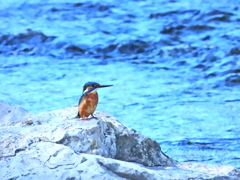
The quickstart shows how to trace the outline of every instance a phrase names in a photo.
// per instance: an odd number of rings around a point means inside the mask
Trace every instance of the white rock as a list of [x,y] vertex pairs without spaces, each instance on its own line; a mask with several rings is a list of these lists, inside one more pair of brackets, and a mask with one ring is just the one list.
[[35,115],[22,108],[21,107],[11,106],[0,101],[0,127],[3,126],[11,126],[17,124],[17,123],[29,120],[29,121],[37,115]]
[[0,111],[0,158],[0,180],[21,179],[52,179],[63,180],[67,179],[72,180],[107,179],[128,179],[145,180],[162,179],[166,180],[179,179],[240,179],[240,172],[232,166],[214,165],[209,165],[201,163],[192,163],[186,162],[178,163],[161,152],[160,146],[156,142],[125,126],[115,118],[103,112],[96,112],[97,120],[83,121],[79,119],[73,119],[77,112],[76,106],[62,110],[58,110],[37,115],[32,114],[21,108],[18,108],[1,103],[4,111]]

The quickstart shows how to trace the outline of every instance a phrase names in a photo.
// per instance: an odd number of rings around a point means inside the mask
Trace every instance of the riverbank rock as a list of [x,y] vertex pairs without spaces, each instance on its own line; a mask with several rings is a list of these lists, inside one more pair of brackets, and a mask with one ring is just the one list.
[[21,179],[70,179],[74,180],[81,179],[142,179],[207,179],[226,178],[235,179],[240,178],[240,172],[232,166],[212,165],[193,163],[178,163],[163,153],[157,142],[142,135],[136,131],[125,126],[115,118],[101,111],[96,112],[97,119],[92,119],[89,121],[84,121],[74,118],[77,112],[77,107],[75,106],[66,109],[47,112],[36,115],[28,112],[22,108],[18,108],[2,103],[1,102],[0,126],[0,180]]
[[3,126],[12,126],[18,123],[24,122],[22,121],[25,119],[31,119],[31,117],[37,116],[20,107],[12,106],[11,106],[0,101],[0,127]]

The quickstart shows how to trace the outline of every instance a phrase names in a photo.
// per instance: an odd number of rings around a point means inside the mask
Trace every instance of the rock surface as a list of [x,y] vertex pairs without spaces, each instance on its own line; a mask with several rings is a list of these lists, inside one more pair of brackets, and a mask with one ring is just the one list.
[[75,106],[62,110],[57,110],[50,112],[42,113],[38,115],[32,114],[21,108],[8,105],[0,102],[1,111],[0,118],[0,159],[0,180],[21,179],[70,179],[74,180],[81,179],[134,179],[139,180],[162,179],[166,180],[175,179],[240,179],[240,172],[232,166],[212,165],[184,162],[178,163],[163,153],[159,145],[155,141],[145,137],[134,130],[125,126],[115,118],[101,111],[96,112],[97,120],[84,121],[72,118],[76,115],[77,108]]

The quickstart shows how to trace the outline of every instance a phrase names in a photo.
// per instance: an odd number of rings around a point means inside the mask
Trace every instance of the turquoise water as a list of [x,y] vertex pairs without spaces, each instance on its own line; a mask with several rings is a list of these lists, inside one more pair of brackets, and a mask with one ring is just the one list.
[[139,131],[146,136],[153,138],[159,143],[166,154],[179,161],[188,161],[229,164],[239,168],[240,128],[240,100],[239,96],[240,80],[240,37],[240,16],[239,9],[240,1],[212,1],[210,5],[207,1],[161,1],[122,1],[117,3],[113,1],[67,1],[51,1],[10,1],[2,4],[0,14],[1,19],[0,30],[0,100],[12,105],[23,107],[31,112],[38,113],[64,108],[77,104],[82,92],[82,87],[86,81],[94,81],[104,84],[111,84],[115,86],[98,90],[100,101],[97,110],[102,110],[116,117],[126,125]]

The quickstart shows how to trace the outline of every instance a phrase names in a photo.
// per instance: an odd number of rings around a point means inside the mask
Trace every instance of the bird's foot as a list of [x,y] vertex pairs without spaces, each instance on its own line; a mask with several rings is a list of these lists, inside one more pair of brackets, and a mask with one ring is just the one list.
[[[84,117],[82,118],[78,117],[84,121],[90,121],[90,119],[94,118],[94,119],[98,119],[98,118],[92,115],[91,116],[90,118],[88,117]],[[77,116],[76,118],[78,118]]]
[[91,117],[91,118],[98,119],[97,117],[92,114]]
[[90,119],[86,117],[81,119],[84,121],[90,121]]

